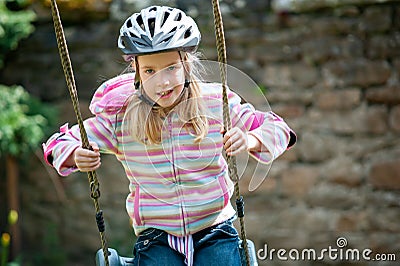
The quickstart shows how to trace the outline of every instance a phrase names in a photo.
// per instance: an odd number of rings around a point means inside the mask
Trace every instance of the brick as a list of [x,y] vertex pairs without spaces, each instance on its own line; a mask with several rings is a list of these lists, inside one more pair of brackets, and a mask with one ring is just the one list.
[[389,86],[370,88],[366,90],[366,96],[365,96],[368,102],[373,103],[387,104],[390,105],[396,104],[400,104],[400,85],[395,85],[393,86]]
[[362,178],[363,173],[362,166],[356,162],[354,162],[352,158],[347,156],[342,155],[329,161],[327,165],[323,167],[324,171],[322,172],[322,176],[330,182],[334,184],[341,185],[354,188],[362,186],[363,176]]
[[380,6],[381,7],[375,6],[370,7],[366,8],[359,24],[359,29],[360,31],[369,33],[376,32],[382,32],[387,31],[390,27],[392,22],[391,19],[391,7],[387,6],[386,7]]
[[318,168],[313,167],[303,166],[299,166],[290,169],[286,171],[282,174],[282,192],[283,196],[299,198],[297,197],[303,197],[307,194],[310,189],[317,181],[319,174]]
[[341,232],[356,231],[364,230],[368,228],[368,224],[366,220],[367,216],[367,212],[361,211],[363,212],[347,212],[341,215],[336,222],[336,230]]
[[347,90],[334,91],[330,91],[318,93],[316,99],[316,106],[323,110],[332,110],[337,109],[341,110],[346,109],[351,109],[360,104],[361,96],[361,91],[358,89],[345,89]]
[[400,56],[400,32],[395,32],[390,35],[381,35],[373,36],[367,43],[367,49],[366,49],[368,57],[373,59],[377,59],[394,58]]
[[329,86],[333,87],[338,86],[342,87],[351,86],[356,86],[367,87],[373,85],[377,85],[386,83],[391,75],[391,69],[389,65],[386,61],[373,61],[362,58],[358,58],[358,59],[330,61],[323,68],[323,74],[325,83]]
[[368,178],[369,183],[375,188],[379,189],[400,190],[400,160],[398,160],[379,162],[372,165]]
[[315,163],[324,161],[332,157],[335,152],[336,147],[333,147],[333,143],[332,138],[322,135],[311,133],[306,132],[302,134],[299,133],[298,137],[299,141],[296,147],[298,149],[299,155],[302,161],[307,162]]
[[388,128],[388,112],[386,107],[384,106],[373,106],[368,109],[366,114],[364,117],[365,121],[364,122],[368,133],[377,134],[383,134],[387,132]]
[[391,129],[398,133],[400,133],[400,105],[394,106],[390,113],[389,118],[389,124]]
[[303,116],[305,112],[305,108],[303,105],[295,104],[279,104],[281,105],[276,105],[272,106],[272,110],[280,116],[282,117],[289,118],[295,118]]
[[399,59],[395,59],[393,60],[393,64],[395,71],[398,77],[399,75],[400,77],[400,57]]
[[319,72],[315,67],[302,63],[296,64],[288,64],[290,65],[279,64],[271,65],[265,68],[263,84],[274,87],[288,87],[293,86],[308,87],[312,86],[316,84],[319,77]]
[[357,206],[361,206],[363,200],[363,196],[359,193],[354,193],[352,189],[342,186],[329,184],[319,184],[311,188],[309,193],[306,198],[306,202],[313,207],[319,207],[328,209],[341,210],[348,210]]

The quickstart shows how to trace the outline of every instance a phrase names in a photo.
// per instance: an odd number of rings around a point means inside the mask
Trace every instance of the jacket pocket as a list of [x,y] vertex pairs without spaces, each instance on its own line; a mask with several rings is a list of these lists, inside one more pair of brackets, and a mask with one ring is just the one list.
[[150,248],[153,245],[159,242],[163,242],[167,243],[166,240],[167,236],[166,232],[163,231],[158,229],[152,228],[146,230],[140,234],[134,247],[134,252],[137,253],[143,252]]

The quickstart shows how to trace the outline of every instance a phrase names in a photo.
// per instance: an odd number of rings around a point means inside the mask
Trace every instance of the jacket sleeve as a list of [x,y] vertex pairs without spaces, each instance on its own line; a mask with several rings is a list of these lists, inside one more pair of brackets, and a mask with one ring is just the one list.
[[[49,139],[46,144],[43,144],[44,155],[46,162],[55,168],[60,175],[65,176],[79,170],[75,167],[68,168],[64,166],[65,162],[75,149],[82,146],[81,137],[78,125],[75,125],[69,129],[67,124],[66,124],[60,128],[60,132],[55,134],[51,137]],[[84,121],[84,125],[89,141],[95,142],[99,147],[101,153],[117,153],[117,145],[116,140],[110,121],[98,115],[94,117],[89,118]]]
[[255,152],[253,151],[249,154],[262,163],[268,164],[281,155],[286,150],[291,148],[296,143],[296,135],[292,129],[290,129],[283,119],[271,111],[267,112],[261,112],[256,110],[251,104],[247,103],[242,104],[239,96],[232,91],[228,91],[228,96],[230,108],[232,124],[233,127],[238,127],[257,138],[265,148],[265,151]]
[[[120,122],[118,116],[125,104],[128,97],[133,93],[132,86],[134,79],[134,74],[125,74],[106,81],[96,90],[89,108],[94,116],[85,120],[84,125],[89,141],[97,143],[102,153],[109,153],[114,154],[118,152],[118,143],[115,131],[116,125]],[[43,146],[45,161],[56,169],[60,175],[65,176],[77,170],[77,167],[67,168],[63,165],[68,157],[73,153],[76,148],[81,146],[81,138],[78,125],[69,128],[67,123],[60,128],[60,132],[53,134]]]

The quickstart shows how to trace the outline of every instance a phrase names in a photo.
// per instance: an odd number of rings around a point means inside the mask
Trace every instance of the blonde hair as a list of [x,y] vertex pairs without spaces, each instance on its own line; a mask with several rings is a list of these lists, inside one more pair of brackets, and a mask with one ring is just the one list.
[[201,95],[201,91],[199,83],[200,72],[202,68],[197,55],[190,53],[183,53],[182,62],[185,68],[186,75],[190,82],[188,87],[185,88],[176,105],[171,108],[164,108],[151,106],[140,99],[138,94],[133,94],[127,102],[127,107],[124,119],[124,126],[123,130],[127,130],[135,141],[145,144],[160,144],[162,140],[162,132],[164,119],[172,109],[177,113],[179,120],[183,123],[186,130],[195,137],[194,142],[199,143],[208,134],[208,122],[205,107]]

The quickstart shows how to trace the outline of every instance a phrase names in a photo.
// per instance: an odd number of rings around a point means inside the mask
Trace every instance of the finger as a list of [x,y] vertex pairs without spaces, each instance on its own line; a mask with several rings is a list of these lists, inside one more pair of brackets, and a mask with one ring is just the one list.
[[99,151],[93,151],[86,149],[80,148],[79,147],[76,151],[75,155],[81,157],[99,157],[100,155]]
[[98,169],[101,165],[101,163],[99,163],[99,164],[91,166],[77,166],[80,171],[85,172],[93,171]]
[[75,159],[76,163],[83,164],[92,164],[96,163],[100,161],[100,157],[76,157]]
[[226,151],[227,155],[232,156],[236,155],[241,152],[239,149],[231,149]]
[[226,144],[230,142],[230,145],[234,140],[235,142],[235,137],[236,133],[234,128],[226,132],[224,136],[223,135],[223,140],[224,144]]
[[232,142],[230,146],[227,149],[226,147],[226,152],[233,152],[241,148],[242,144],[238,141],[236,142]]
[[233,156],[238,155],[238,154],[243,152],[247,150],[246,149],[244,145],[240,145],[239,147],[235,149],[230,149],[228,152],[227,150],[227,154],[230,156]]
[[232,145],[237,145],[236,148],[244,143],[244,139],[242,131],[236,128],[233,128],[233,129],[227,132],[224,138],[224,147],[225,149],[229,149]]
[[98,169],[101,165],[101,164],[100,160],[98,160],[94,162],[77,162],[76,167],[81,171],[92,171]]
[[226,151],[228,155],[236,155],[246,150],[247,150],[247,142],[246,135],[240,130],[233,130],[233,131],[229,133],[233,133],[228,140],[225,146],[223,147],[226,147]]
[[100,154],[97,152],[92,151],[80,148],[78,148],[75,153],[75,155],[74,160],[77,167],[82,171],[86,170],[89,168],[93,168],[97,166],[100,162]]

